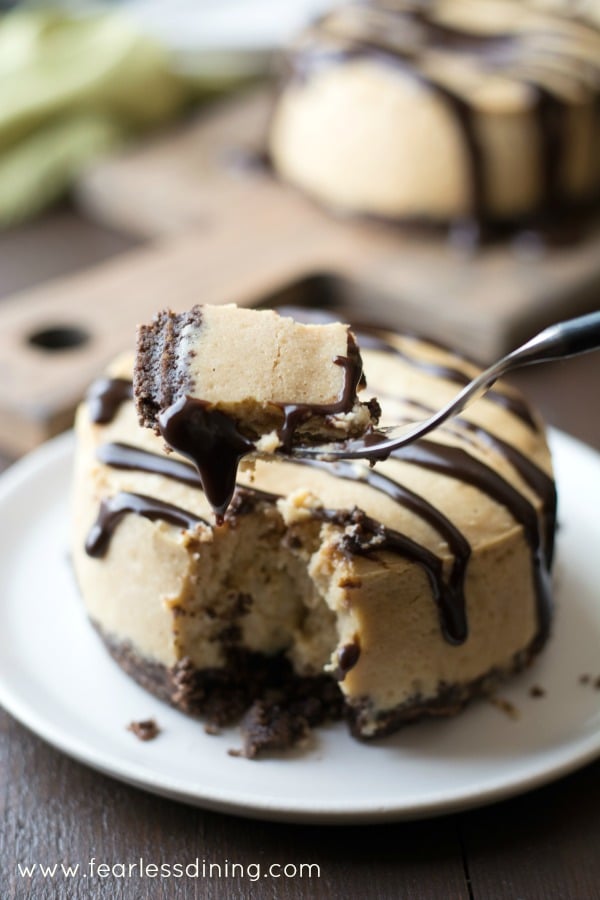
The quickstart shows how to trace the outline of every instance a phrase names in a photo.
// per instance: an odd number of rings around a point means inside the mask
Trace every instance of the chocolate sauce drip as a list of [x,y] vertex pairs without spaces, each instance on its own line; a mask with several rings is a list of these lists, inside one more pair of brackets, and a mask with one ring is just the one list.
[[544,552],[547,568],[551,566],[554,554],[554,539],[556,527],[557,494],[554,480],[549,476],[531,460],[510,444],[491,434],[478,426],[474,426],[470,423],[466,423],[470,430],[475,430],[478,434],[485,435],[486,440],[501,451],[526,483],[541,499],[544,518]]
[[[170,447],[192,461],[198,470],[205,494],[215,512],[217,524],[221,524],[234,493],[238,466],[241,459],[256,450],[254,442],[242,433],[234,419],[201,400],[183,396],[165,410],[160,411],[157,418],[161,434]],[[337,356],[333,362],[343,368],[345,375],[341,393],[334,402],[323,404],[274,404],[282,409],[284,421],[278,433],[283,449],[289,451],[297,428],[311,417],[328,417],[350,412],[353,407],[358,387],[364,384],[361,358],[354,337],[349,333],[347,356]]]
[[342,539],[342,550],[351,555],[371,556],[383,552],[390,552],[399,555],[412,561],[423,568],[429,580],[433,598],[438,611],[442,632],[446,641],[452,644],[462,644],[467,636],[464,615],[464,599],[457,602],[444,579],[442,560],[432,552],[411,538],[372,519],[359,509],[349,511],[338,511],[320,510],[315,513],[324,519],[347,527]]
[[[162,476],[185,484],[202,491],[202,483],[196,468],[192,465],[171,457],[153,453],[137,447],[122,443],[106,443],[97,448],[96,455],[97,459],[104,464],[117,469],[138,471]],[[237,484],[233,504],[239,492],[243,497],[244,504],[247,505],[247,500],[274,503],[280,496],[251,486]]]
[[[472,104],[449,87],[426,77],[424,73],[415,68],[414,74],[432,91],[442,98],[452,110],[462,132],[463,142],[470,165],[471,199],[471,215],[474,222],[482,223],[486,217],[486,194],[484,156],[478,133],[475,114]],[[515,36],[507,33],[492,35],[469,33],[442,23],[434,21],[424,9],[412,11],[407,15],[423,29],[423,40],[430,45],[459,53],[472,54],[496,63],[511,56],[517,40]]]
[[[461,417],[457,417],[441,428],[460,435],[464,431],[475,435],[502,455],[513,467],[526,484],[537,494],[541,501],[544,523],[544,553],[548,569],[553,561],[556,522],[557,494],[554,479],[513,445],[505,441],[483,427]],[[411,405],[429,416],[436,410],[416,400],[406,400]]]
[[357,663],[360,657],[360,644],[355,636],[352,643],[345,644],[338,649],[337,654],[338,665],[332,673],[333,677],[338,681],[343,681],[346,675]]
[[457,426],[477,435],[507,459],[527,485],[537,494],[541,501],[544,525],[543,539],[544,555],[547,568],[551,566],[554,553],[554,538],[556,526],[557,493],[555,484],[553,479],[530,459],[511,444],[494,435],[486,429],[464,419],[460,418],[453,421]]
[[476,223],[483,223],[486,217],[486,196],[484,156],[478,133],[474,109],[468,101],[444,86],[427,79],[427,86],[443,99],[453,111],[456,121],[459,123],[470,167],[471,209],[471,218]]
[[563,168],[565,156],[567,106],[546,88],[536,83],[532,87],[537,97],[537,125],[540,137],[542,176],[542,207],[540,211],[550,217],[555,210],[560,208],[563,197],[562,184]]
[[278,431],[283,451],[290,452],[295,432],[300,425],[314,416],[325,417],[338,415],[351,412],[354,405],[357,390],[364,387],[366,383],[363,372],[362,363],[356,342],[350,333],[348,339],[348,356],[336,356],[333,361],[335,365],[342,367],[345,371],[344,383],[338,399],[328,404],[278,404],[284,413],[284,423]]
[[[363,349],[383,352],[394,355],[416,368],[433,376],[464,386],[471,382],[471,377],[461,370],[428,360],[424,360],[414,357],[387,341],[380,335],[367,332],[357,332],[358,341]],[[523,398],[517,395],[513,395],[490,389],[485,395],[488,400],[505,409],[517,417],[532,430],[537,432],[539,428],[528,405]]]
[[344,675],[356,665],[360,656],[360,644],[355,640],[354,642],[344,645],[338,649],[337,655],[339,667],[341,671]]
[[120,492],[115,495],[102,501],[97,518],[89,532],[85,546],[86,551],[89,556],[98,558],[104,556],[108,549],[113,533],[126,514],[133,513],[154,521],[160,519],[189,531],[195,528],[198,524],[205,523],[203,519],[175,505],[144,495],[126,492]]
[[185,457],[191,460],[197,468],[204,492],[215,513],[217,524],[221,525],[235,490],[237,471],[240,460],[255,449],[254,443],[242,435],[234,419],[218,410],[212,409],[204,401],[184,396],[158,414],[158,421],[161,433],[168,445]]
[[139,471],[158,475],[179,481],[194,488],[202,489],[202,483],[196,470],[192,465],[168,456],[162,456],[131,445],[120,443],[107,443],[99,446],[96,452],[97,459],[104,464],[116,469]]
[[424,439],[393,452],[393,458],[424,467],[472,485],[506,508],[521,525],[532,552],[534,582],[536,590],[539,627],[538,641],[544,640],[548,634],[550,619],[550,589],[549,576],[536,509],[519,491],[492,469],[461,448],[441,444]]
[[[443,538],[455,559],[447,583],[444,578],[440,561],[439,575],[440,580],[436,587],[436,595],[442,632],[448,643],[459,644],[466,640],[468,633],[465,604],[464,585],[467,564],[471,554],[471,547],[462,533],[443,513],[424,498],[388,476],[365,466],[343,461],[332,463],[316,460],[292,460],[295,463],[321,469],[341,479],[365,483],[406,508],[425,521]],[[431,568],[430,575],[434,574]]]
[[133,388],[131,380],[120,378],[106,378],[95,380],[90,387],[86,397],[91,421],[97,424],[107,424],[112,421],[122,403],[132,399],[133,395]]

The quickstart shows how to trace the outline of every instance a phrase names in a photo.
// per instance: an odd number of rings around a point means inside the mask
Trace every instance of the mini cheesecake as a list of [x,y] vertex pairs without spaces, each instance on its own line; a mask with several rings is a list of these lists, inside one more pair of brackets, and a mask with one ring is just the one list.
[[299,39],[288,55],[285,74],[271,120],[269,150],[274,169],[284,179],[335,210],[409,222],[443,224],[469,221],[483,224],[553,223],[571,209],[598,205],[600,179],[600,31],[590,21],[555,13],[577,4],[507,0],[434,0],[425,4],[406,0],[374,0],[348,4],[323,17]]
[[[257,460],[253,474],[241,471],[232,502],[221,525],[216,524],[196,470],[181,456],[166,452],[162,438],[141,425],[126,385],[132,379],[132,359],[120,359],[78,411],[72,542],[75,571],[87,613],[117,662],[144,687],[180,709],[217,725],[243,719],[246,755],[296,742],[323,719],[345,717],[354,736],[371,740],[419,717],[454,715],[472,697],[489,691],[498,681],[529,664],[548,638],[551,618],[550,579],[556,500],[550,456],[541,422],[519,395],[500,383],[464,415],[373,467],[361,462]],[[384,425],[417,417],[446,403],[477,370],[472,364],[438,346],[388,332],[356,333],[371,388],[382,401]]]

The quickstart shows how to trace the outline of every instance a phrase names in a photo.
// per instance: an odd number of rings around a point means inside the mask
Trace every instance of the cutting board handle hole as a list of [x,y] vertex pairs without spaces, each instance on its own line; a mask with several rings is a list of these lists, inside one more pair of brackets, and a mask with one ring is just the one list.
[[80,328],[62,325],[54,325],[36,331],[30,334],[27,338],[27,343],[32,346],[47,352],[53,353],[78,348],[86,344],[90,339],[89,333]]

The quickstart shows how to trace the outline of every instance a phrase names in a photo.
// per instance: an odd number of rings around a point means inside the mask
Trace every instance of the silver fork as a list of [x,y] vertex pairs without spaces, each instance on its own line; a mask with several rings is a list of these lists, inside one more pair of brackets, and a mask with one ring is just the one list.
[[371,460],[384,459],[393,451],[422,437],[461,412],[476,399],[486,393],[499,377],[518,367],[563,359],[600,348],[600,310],[550,326],[482,372],[461,390],[454,399],[428,418],[415,422],[381,428],[360,438],[316,446],[298,446],[293,448],[292,455],[301,458],[319,458],[329,460],[366,458]]

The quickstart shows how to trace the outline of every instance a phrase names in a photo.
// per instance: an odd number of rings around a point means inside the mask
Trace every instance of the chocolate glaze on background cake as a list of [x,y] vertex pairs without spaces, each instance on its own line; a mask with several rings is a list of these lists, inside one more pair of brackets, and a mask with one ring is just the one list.
[[287,72],[271,120],[269,148],[275,171],[333,208],[398,220],[435,223],[471,221],[479,230],[527,223],[552,234],[570,211],[598,210],[600,194],[600,31],[590,23],[540,10],[533,3],[504,0],[436,0],[426,2],[373,0],[368,3],[351,3],[326,15],[300,38],[286,59]]

